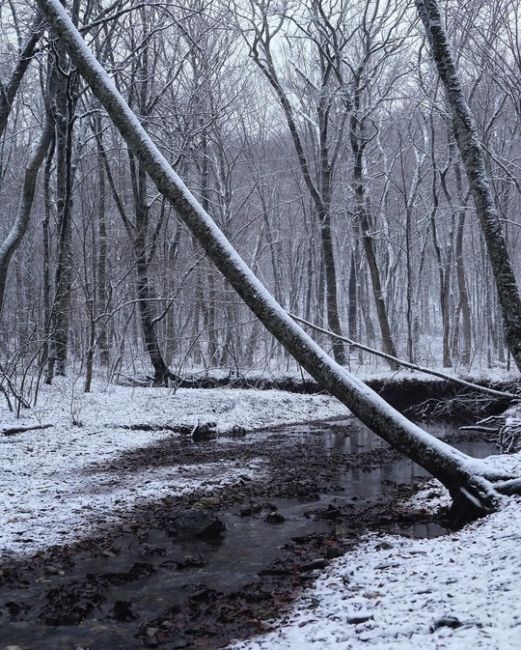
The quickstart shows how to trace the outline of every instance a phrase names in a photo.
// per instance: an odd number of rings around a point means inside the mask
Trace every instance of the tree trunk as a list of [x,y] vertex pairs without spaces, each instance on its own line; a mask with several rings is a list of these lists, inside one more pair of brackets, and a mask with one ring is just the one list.
[[355,258],[356,253],[356,249],[351,250],[351,258],[348,285],[348,295],[349,299],[348,304],[348,321],[349,337],[354,340],[358,340],[357,316],[358,312],[358,287],[357,266]]
[[55,145],[54,130],[52,130],[50,143],[48,149],[44,167],[44,177],[43,181],[44,187],[44,217],[42,225],[43,259],[43,292],[44,314],[44,330],[43,334],[44,340],[41,359],[41,368],[43,369],[47,364],[49,353],[51,321],[51,290],[50,241],[50,225],[52,209],[51,188],[51,173],[54,156]]
[[[97,217],[98,235],[97,278],[96,295],[97,309],[98,313],[105,313],[108,308],[108,296],[107,269],[108,249],[107,234],[106,211],[106,190],[105,173],[103,163],[102,154],[99,144],[97,140],[98,189],[98,213]],[[109,364],[109,338],[108,333],[109,325],[109,321],[108,317],[104,317],[101,321],[97,344],[99,351],[99,358],[102,365],[108,368]],[[98,114],[94,118],[94,128],[97,132],[101,132],[101,120]]]
[[12,256],[20,244],[27,230],[34,198],[37,176],[46,154],[52,135],[51,121],[47,117],[38,143],[32,153],[26,168],[18,211],[14,223],[0,248],[0,316],[2,312],[3,302],[9,267]]
[[519,370],[521,370],[521,299],[509,256],[495,204],[490,181],[486,171],[484,155],[473,115],[463,92],[436,0],[415,0],[417,9],[426,31],[432,54],[452,112],[454,134],[466,171],[477,214],[485,240],[497,290],[503,318],[506,342]]
[[466,367],[470,366],[472,338],[471,317],[471,311],[469,297],[467,288],[463,258],[463,243],[464,229],[466,214],[466,207],[464,204],[457,217],[457,222],[455,248],[455,261],[459,300],[458,310],[461,314],[462,323],[461,327],[463,340],[463,348],[461,354],[461,363]]
[[46,382],[51,383],[54,372],[64,377],[68,351],[70,308],[73,268],[72,231],[72,153],[73,109],[74,101],[71,96],[73,92],[65,49],[58,39],[56,43],[55,52],[56,59],[53,66],[52,81],[51,110],[55,126],[56,158],[56,188],[58,235],[58,257],[55,272],[55,294],[52,312],[53,325],[52,330],[51,352],[49,356]]
[[150,262],[150,255],[147,250],[149,213],[146,203],[146,170],[139,160],[134,160],[134,156],[130,155],[133,192],[134,192],[135,218],[136,225],[133,238],[133,245],[136,262],[136,281],[138,304],[142,327],[144,344],[154,370],[154,386],[163,386],[167,384],[170,373],[158,341],[153,302],[154,295],[150,283],[148,274]]
[[[384,297],[380,275],[372,238],[370,233],[371,227],[367,211],[365,193],[363,171],[363,160],[365,144],[363,132],[363,126],[354,109],[351,119],[350,141],[353,154],[353,178],[355,199],[360,226],[362,242],[369,269],[373,294],[384,352],[393,358],[397,356],[396,350],[392,336]],[[389,361],[389,365],[392,370],[397,370],[398,366],[393,361]],[[355,109],[358,109],[359,103],[358,92],[355,101]]]
[[19,56],[10,78],[6,85],[0,82],[0,139],[4,133],[16,94],[34,54],[36,47],[45,27],[44,22],[38,14],[32,22],[30,29],[30,34],[26,41],[20,49]]
[[[207,348],[208,364],[210,367],[215,365],[217,356],[217,333],[215,321],[216,313],[216,301],[215,278],[211,269],[206,276],[208,289],[207,298],[202,305],[206,331],[207,333]],[[201,177],[201,203],[205,211],[209,213],[210,203],[210,173],[209,164],[208,135],[205,123],[207,116],[204,112],[204,105],[201,109],[200,125],[201,129],[201,167],[200,171]],[[202,281],[202,275],[200,277]]]
[[143,333],[143,337],[145,348],[150,358],[154,371],[154,385],[159,386],[165,386],[171,374],[165,361],[158,340],[154,320],[154,311],[151,304],[151,300],[152,294],[150,288],[148,277],[148,266],[144,258],[144,254],[140,254],[136,251],[137,287],[138,303]]
[[[452,367],[450,348],[450,329],[449,306],[448,283],[446,265],[444,262],[439,240],[436,221],[438,212],[439,203],[439,199],[437,187],[437,178],[438,172],[435,163],[433,169],[432,192],[432,208],[430,212],[430,221],[433,244],[437,265],[439,284],[439,300],[442,319],[443,339],[443,367]],[[433,128],[430,133],[433,134]]]
[[58,0],[38,0],[38,4],[66,46],[78,69],[84,77],[135,155],[142,163],[162,194],[171,202],[180,217],[198,240],[210,258],[253,312],[265,326],[309,373],[327,390],[341,401],[370,428],[395,448],[408,456],[444,483],[450,491],[457,508],[465,515],[487,512],[497,506],[496,491],[490,480],[501,481],[500,488],[511,489],[512,483],[504,484],[505,476],[486,471],[483,465],[427,433],[397,412],[372,390],[334,361],[290,318],[243,261],[212,219],[203,209],[154,144],[112,82],[86,45]]

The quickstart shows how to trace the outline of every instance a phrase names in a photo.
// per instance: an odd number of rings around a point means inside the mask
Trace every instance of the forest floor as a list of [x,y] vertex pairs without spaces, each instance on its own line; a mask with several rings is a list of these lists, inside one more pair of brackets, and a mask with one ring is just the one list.
[[[518,648],[521,635],[519,532],[520,500],[507,499],[502,510],[455,533],[443,529],[443,490],[410,467],[396,472],[400,458],[346,417],[346,409],[328,396],[288,394],[281,391],[130,388],[98,385],[88,396],[64,380],[44,390],[37,406],[16,419],[2,410],[2,428],[52,423],[52,428],[0,436],[1,563],[0,568],[0,647],[23,648],[213,648],[235,641],[234,648],[418,648]],[[223,436],[197,441],[190,434],[197,424],[208,423]],[[333,420],[329,425],[288,425]],[[169,426],[167,430],[144,431],[144,427]],[[521,458],[510,456],[506,462],[521,465]],[[436,534],[434,539],[410,538]]]

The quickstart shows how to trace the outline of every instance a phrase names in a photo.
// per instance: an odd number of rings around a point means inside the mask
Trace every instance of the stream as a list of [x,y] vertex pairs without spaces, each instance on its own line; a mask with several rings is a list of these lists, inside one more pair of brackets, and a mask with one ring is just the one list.
[[[357,422],[349,419],[324,425],[292,426],[270,432],[256,432],[239,439],[225,438],[188,444],[170,440],[169,458],[181,462],[183,452],[207,461],[233,456],[246,459],[260,454],[271,461],[271,475],[240,490],[232,487],[218,501],[211,513],[225,525],[225,533],[208,540],[174,534],[163,526],[164,507],[136,514],[135,525],[122,525],[109,540],[95,540],[90,548],[68,551],[64,559],[57,550],[51,558],[21,565],[19,578],[0,586],[0,639],[4,644],[26,649],[104,649],[156,647],[181,648],[217,648],[235,635],[253,633],[252,623],[241,628],[240,615],[247,603],[252,621],[272,616],[333,558],[345,551],[344,538],[353,544],[369,522],[371,509],[378,507],[378,516],[400,496],[400,488],[420,484],[428,475],[408,459],[397,458],[379,438]],[[412,522],[393,521],[391,516],[386,531],[418,537],[432,537],[448,532],[440,523],[432,520]],[[477,439],[454,445],[473,457],[482,458],[496,452],[492,444]],[[437,436],[450,439],[458,430],[452,424],[421,425]],[[294,472],[295,494],[291,494],[292,476],[288,479],[289,471]]]

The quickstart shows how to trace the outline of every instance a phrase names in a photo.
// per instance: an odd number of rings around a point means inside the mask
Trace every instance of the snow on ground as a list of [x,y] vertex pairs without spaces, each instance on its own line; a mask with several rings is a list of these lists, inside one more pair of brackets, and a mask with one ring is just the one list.
[[[245,642],[232,643],[227,650],[351,650],[369,647],[375,650],[416,650],[420,648],[463,650],[478,648],[489,650],[519,650],[521,646],[521,567],[520,544],[521,498],[505,498],[501,510],[454,533],[433,539],[412,539],[389,535],[369,535],[352,551],[332,563],[311,588],[306,591],[283,621],[274,622],[275,631]],[[410,506],[431,510],[448,501],[446,493],[437,481],[432,481],[410,501]],[[496,469],[501,466],[500,457],[492,457],[491,463]],[[521,461],[519,455],[506,463],[509,468]]]
[[[241,475],[251,476],[262,471],[262,465],[253,461],[249,467],[233,462],[151,469],[138,473],[85,471],[93,463],[109,463],[122,452],[146,446],[173,434],[167,431],[147,432],[121,429],[124,424],[166,424],[170,426],[212,421],[224,432],[238,425],[248,429],[345,415],[347,409],[331,398],[318,395],[310,396],[289,394],[281,391],[260,391],[220,389],[206,390],[177,390],[97,385],[91,394],[82,393],[80,387],[59,379],[52,387],[43,387],[36,408],[22,411],[20,420],[15,420],[3,403],[0,409],[0,428],[51,423],[53,428],[31,431],[7,437],[0,434],[0,553],[28,553],[56,544],[66,543],[85,536],[91,527],[117,518],[118,513],[136,504],[201,488],[214,492],[224,485],[241,481]],[[73,426],[73,421],[80,422],[82,426]]]
[[322,420],[346,415],[347,409],[334,398],[323,395],[301,395],[273,390],[267,391],[224,388],[220,389],[178,389],[143,387],[127,387],[97,382],[91,393],[83,393],[81,381],[76,384],[57,378],[52,386],[43,386],[36,407],[21,411],[21,418],[17,421],[6,408],[4,403],[0,403],[0,427],[13,426],[39,422],[66,425],[78,420],[84,427],[101,427],[135,424],[195,425],[201,422],[215,422],[219,431],[227,432],[237,425],[249,430],[282,424],[297,423],[312,420]]

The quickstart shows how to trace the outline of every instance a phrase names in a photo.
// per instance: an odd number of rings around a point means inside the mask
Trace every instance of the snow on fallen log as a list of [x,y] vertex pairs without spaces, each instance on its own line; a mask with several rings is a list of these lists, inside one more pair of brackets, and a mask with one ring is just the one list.
[[41,430],[51,428],[55,425],[52,424],[44,424],[40,425],[34,425],[22,426],[6,428],[0,430],[0,434],[4,436],[12,436],[18,434],[24,433],[28,431],[37,430]]

